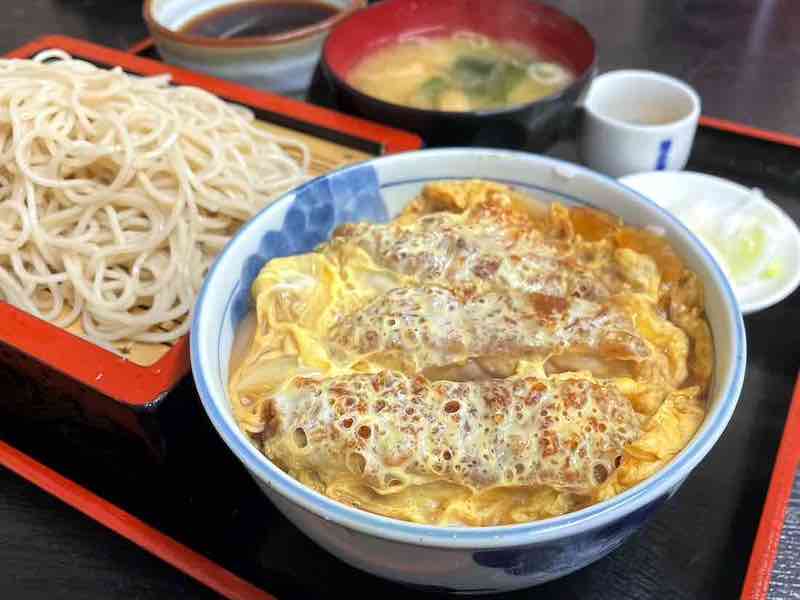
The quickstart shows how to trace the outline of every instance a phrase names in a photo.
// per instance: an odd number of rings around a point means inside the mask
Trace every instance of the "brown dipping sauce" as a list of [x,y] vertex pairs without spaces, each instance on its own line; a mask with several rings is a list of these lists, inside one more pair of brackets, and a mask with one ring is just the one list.
[[278,35],[317,24],[335,15],[339,10],[332,5],[310,0],[289,1],[285,0],[249,0],[222,6],[194,17],[180,29],[181,33],[212,38],[225,39]]

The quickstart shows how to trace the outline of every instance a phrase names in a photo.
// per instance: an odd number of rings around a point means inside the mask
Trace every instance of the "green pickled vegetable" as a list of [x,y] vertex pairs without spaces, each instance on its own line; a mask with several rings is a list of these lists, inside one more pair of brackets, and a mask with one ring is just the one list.
[[781,276],[783,272],[782,264],[780,260],[775,260],[768,265],[761,275],[761,279],[767,280],[777,278]]

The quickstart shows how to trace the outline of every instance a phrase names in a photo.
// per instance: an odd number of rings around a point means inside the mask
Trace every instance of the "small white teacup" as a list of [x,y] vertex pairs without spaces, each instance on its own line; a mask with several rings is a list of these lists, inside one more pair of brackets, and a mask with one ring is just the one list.
[[584,113],[579,132],[579,154],[582,161],[591,168],[614,177],[640,172],[658,170],[681,170],[687,163],[700,114],[701,103],[698,94],[684,82],[664,74],[641,70],[619,70],[606,73],[595,78],[583,102]]

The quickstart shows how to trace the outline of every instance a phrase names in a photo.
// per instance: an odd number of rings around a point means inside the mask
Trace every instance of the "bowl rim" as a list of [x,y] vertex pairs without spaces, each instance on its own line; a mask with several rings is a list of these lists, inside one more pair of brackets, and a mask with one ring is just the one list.
[[[669,496],[709,452],[725,429],[735,409],[743,383],[746,360],[746,337],[742,315],[732,288],[713,257],[695,235],[667,211],[633,189],[605,175],[563,160],[519,151],[469,147],[422,150],[384,157],[345,167],[313,179],[285,194],[246,223],[220,253],[206,277],[196,302],[190,338],[193,377],[206,413],[217,431],[231,450],[255,478],[295,506],[325,520],[374,537],[417,546],[456,549],[484,549],[514,547],[543,542],[601,528],[664,496]],[[348,506],[312,490],[278,468],[265,456],[235,427],[229,427],[224,418],[221,405],[228,403],[227,393],[217,399],[206,384],[200,345],[205,336],[202,326],[206,296],[219,269],[223,268],[226,256],[235,251],[237,239],[245,238],[248,231],[263,229],[262,223],[271,219],[270,215],[289,205],[298,192],[332,175],[363,167],[407,160],[414,161],[428,156],[461,157],[487,152],[496,157],[527,160],[546,164],[556,169],[576,172],[608,183],[650,207],[683,234],[700,258],[710,266],[715,286],[721,290],[723,298],[723,317],[730,329],[733,343],[730,353],[734,366],[724,387],[719,388],[720,401],[715,412],[707,414],[701,429],[675,457],[655,474],[622,493],[588,507],[556,517],[519,524],[482,527],[424,525],[386,517]]]
[[[598,57],[596,41],[589,30],[575,18],[555,7],[536,2],[534,2],[572,21],[580,28],[592,45],[592,62],[580,73],[576,74],[575,79],[566,86],[549,94],[530,101],[498,108],[466,111],[454,111],[434,109],[427,109],[390,102],[368,94],[349,84],[345,76],[332,66],[328,59],[329,48],[335,43],[332,35],[328,36],[323,45],[320,61],[324,71],[334,80],[334,84],[356,97],[373,102],[383,110],[405,111],[410,115],[447,118],[472,119],[499,117],[528,110],[534,107],[559,102],[576,90],[580,90],[596,76],[598,69]],[[376,3],[362,10],[350,14],[340,22],[360,17],[379,7]],[[405,2],[410,0],[383,0],[383,4]]]
[[[142,15],[146,25],[154,37],[160,37],[171,41],[190,46],[219,49],[250,49],[274,46],[301,40],[332,29],[338,23],[367,6],[367,0],[348,0],[349,7],[338,10],[331,16],[317,23],[275,35],[257,36],[224,39],[183,33],[162,25],[156,18],[154,12],[154,4],[159,0],[144,0],[142,11]],[[230,3],[235,4],[236,0]]]
[[[678,78],[665,73],[646,69],[617,69],[599,74],[593,80],[592,84],[581,104],[584,110],[596,119],[610,126],[628,131],[639,132],[643,131],[652,132],[664,132],[674,130],[685,126],[691,123],[696,123],[700,117],[702,109],[702,101],[696,90],[687,82]],[[688,113],[677,119],[664,123],[653,124],[649,123],[630,123],[601,111],[592,103],[593,95],[598,94],[599,85],[619,79],[629,79],[631,84],[638,80],[650,80],[669,84],[686,95],[691,103],[691,108]]]

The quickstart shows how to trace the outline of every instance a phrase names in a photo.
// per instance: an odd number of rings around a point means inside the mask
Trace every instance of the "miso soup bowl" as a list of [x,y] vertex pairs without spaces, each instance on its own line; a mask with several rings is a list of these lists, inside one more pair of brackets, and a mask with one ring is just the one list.
[[[425,150],[372,160],[319,177],[290,192],[244,225],[214,263],[197,301],[191,336],[191,355],[194,378],[207,414],[217,431],[272,502],[298,529],[341,560],[375,575],[420,588],[458,592],[493,592],[522,588],[558,578],[592,563],[618,547],[669,499],[714,446],[732,415],[741,389],[746,359],[745,332],[736,299],[717,263],[693,234],[661,207],[614,180],[576,165],[545,157],[509,151],[470,148]],[[263,264],[275,257],[306,252],[328,238],[336,225],[356,221],[386,221],[399,212],[429,181],[475,177],[505,182],[542,200],[591,206],[615,213],[632,225],[660,227],[682,258],[704,282],[706,309],[712,331],[716,355],[707,418],[689,445],[655,475],[618,496],[579,511],[538,522],[483,528],[428,526],[386,518],[341,504],[304,486],[270,462],[241,432],[233,418],[226,390],[231,349],[237,327],[250,308],[250,286]]]
[[[323,48],[321,67],[336,106],[341,110],[418,133],[429,146],[475,145],[518,149],[541,150],[554,143],[570,124],[577,101],[595,75],[596,51],[592,36],[579,22],[556,9],[528,0],[384,0],[342,20],[331,32]],[[385,101],[361,92],[348,83],[348,74],[361,60],[375,51],[410,36],[444,36],[460,31],[471,31],[499,41],[513,41],[534,49],[546,59],[568,66],[575,73],[576,79],[562,90],[537,100],[498,109],[457,112],[419,109]]]

